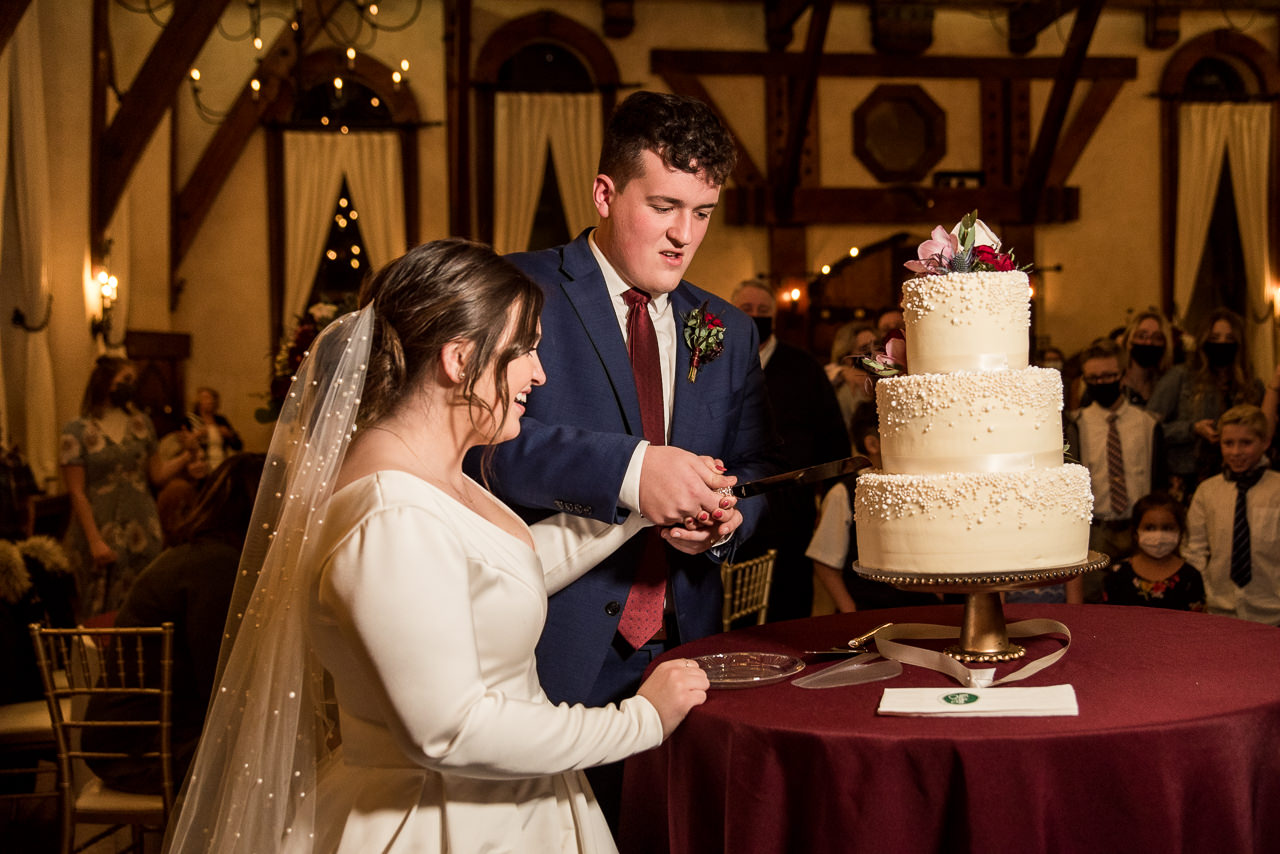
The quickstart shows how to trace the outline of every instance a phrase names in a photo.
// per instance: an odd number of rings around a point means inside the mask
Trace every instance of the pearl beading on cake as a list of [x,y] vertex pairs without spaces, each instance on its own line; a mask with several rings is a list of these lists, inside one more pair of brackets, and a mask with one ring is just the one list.
[[864,472],[858,479],[855,502],[855,522],[860,525],[874,521],[885,522],[922,515],[932,519],[945,509],[953,519],[964,519],[968,528],[982,525],[990,517],[1016,512],[1020,527],[1049,513],[1088,522],[1092,518],[1093,503],[1088,470],[1082,466],[1069,464],[1056,468],[1013,473],[950,473],[927,475],[886,474],[875,472]]
[[951,314],[948,321],[954,325],[972,324],[976,320],[997,317],[1025,328],[1030,326],[1029,281],[1026,273],[1019,271],[985,271],[917,277],[904,282],[902,305],[905,319],[908,324],[921,319],[946,304],[963,305],[966,311]]
[[[1019,371],[972,372],[912,375],[884,379],[876,383],[875,390],[882,438],[908,427],[927,433],[933,428],[933,421],[919,426],[919,419],[979,418],[1012,409],[1020,415],[1035,411],[1061,413],[1063,404],[1060,374],[1052,369],[1030,367]],[[987,429],[995,429],[989,423]]]

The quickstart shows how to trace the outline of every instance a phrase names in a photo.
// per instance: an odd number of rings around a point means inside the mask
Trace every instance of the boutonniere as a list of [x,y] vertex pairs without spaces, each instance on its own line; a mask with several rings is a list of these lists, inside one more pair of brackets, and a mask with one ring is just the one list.
[[699,368],[711,362],[723,352],[725,329],[723,321],[707,310],[708,301],[704,301],[700,307],[688,313],[684,319],[684,339],[691,352],[691,359],[688,374],[688,380],[694,383]]

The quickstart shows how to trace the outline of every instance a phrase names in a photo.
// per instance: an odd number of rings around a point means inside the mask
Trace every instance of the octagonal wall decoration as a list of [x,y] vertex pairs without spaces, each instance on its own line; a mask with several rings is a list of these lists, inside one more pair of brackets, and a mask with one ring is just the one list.
[[853,154],[881,183],[915,182],[923,180],[946,152],[946,113],[918,85],[880,85],[853,112]]

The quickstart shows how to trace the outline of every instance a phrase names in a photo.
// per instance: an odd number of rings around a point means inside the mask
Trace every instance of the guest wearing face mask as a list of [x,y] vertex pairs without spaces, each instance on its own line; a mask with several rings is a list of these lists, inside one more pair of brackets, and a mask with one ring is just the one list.
[[1121,345],[1127,360],[1121,387],[1131,404],[1144,407],[1150,398],[1159,379],[1173,366],[1172,334],[1168,323],[1162,314],[1151,307],[1135,315],[1125,331]]
[[[769,286],[759,279],[742,282],[731,297],[733,304],[754,319],[760,338],[760,357],[765,376],[766,391],[782,446],[780,451],[782,470],[793,470],[849,456],[851,445],[835,392],[817,360],[804,351],[779,341],[773,329],[777,303]],[[812,487],[797,487],[770,493],[768,510],[755,534],[738,548],[735,560],[746,559],[773,548],[777,550],[767,613],[770,622],[808,617],[812,611],[814,586],[812,564],[804,554],[816,522],[818,492]]]
[[[1131,520],[1134,504],[1139,497],[1167,486],[1162,430],[1156,418],[1144,410],[1131,404],[1122,392],[1119,347],[1108,339],[1098,339],[1081,353],[1082,374],[1091,404],[1068,412],[1065,428],[1068,451],[1090,470],[1094,509],[1090,535],[1090,549],[1104,553],[1116,560],[1132,550]],[[1093,572],[1084,581],[1084,601],[1099,601],[1101,597],[1101,578]]]
[[73,520],[66,535],[65,549],[76,577],[79,619],[119,609],[134,579],[162,549],[162,530],[150,486],[168,481],[191,462],[186,452],[162,462],[155,453],[157,442],[151,420],[133,406],[137,369],[126,359],[105,356],[98,359],[87,384],[80,415],[64,427],[60,441],[59,462],[71,504]]
[[1196,348],[1185,365],[1172,367],[1156,385],[1146,409],[1161,419],[1165,434],[1172,491],[1181,501],[1188,502],[1198,481],[1219,471],[1222,465],[1216,421],[1228,408],[1243,404],[1260,405],[1264,391],[1263,384],[1253,374],[1244,344],[1244,323],[1238,315],[1226,309],[1216,309],[1208,315],[1196,340]]
[[1114,565],[1105,577],[1103,601],[1108,604],[1142,606],[1188,611],[1205,611],[1205,589],[1201,573],[1179,555],[1178,548],[1185,534],[1185,511],[1181,504],[1168,494],[1158,492],[1145,496],[1135,504],[1133,512],[1133,532],[1137,549],[1127,558]]

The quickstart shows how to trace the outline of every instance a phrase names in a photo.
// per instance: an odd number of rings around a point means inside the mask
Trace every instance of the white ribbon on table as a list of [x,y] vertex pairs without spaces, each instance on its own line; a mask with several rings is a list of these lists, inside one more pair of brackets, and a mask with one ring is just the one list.
[[941,672],[950,676],[966,687],[981,688],[1023,680],[1057,662],[1070,649],[1071,632],[1062,622],[1042,618],[1021,621],[1007,626],[1008,638],[1021,638],[1049,634],[1060,634],[1066,636],[1066,643],[1061,649],[1031,662],[999,679],[994,679],[995,668],[970,668],[945,653],[899,643],[896,639],[959,639],[959,627],[912,623],[894,624],[875,633],[876,648],[883,657]]

